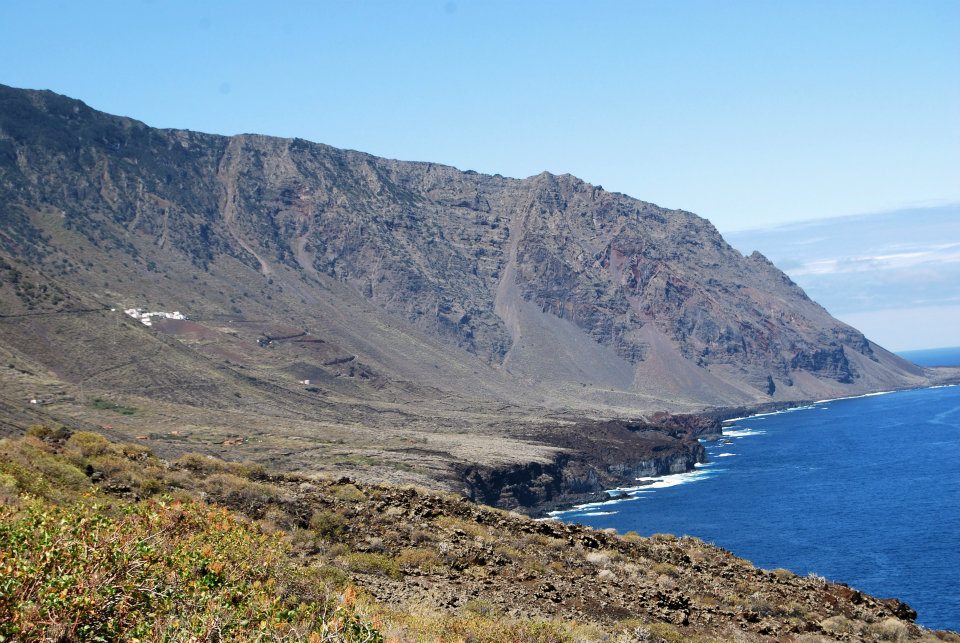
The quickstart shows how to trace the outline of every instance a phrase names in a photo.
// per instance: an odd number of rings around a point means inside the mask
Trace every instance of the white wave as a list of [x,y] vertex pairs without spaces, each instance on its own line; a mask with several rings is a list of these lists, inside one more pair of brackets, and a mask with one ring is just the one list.
[[[701,463],[697,463],[697,469],[689,472],[653,477],[642,477],[636,479],[641,485],[607,490],[607,494],[620,494],[608,500],[581,504],[566,510],[549,511],[548,516],[552,517],[563,516],[575,519],[578,515],[606,515],[606,512],[596,512],[584,513],[585,510],[593,510],[600,509],[624,502],[639,500],[646,494],[657,490],[676,486],[693,482],[713,476],[724,471],[723,469],[716,469],[704,470],[700,468]],[[713,463],[702,463],[702,467],[708,466]]]
[[697,481],[714,475],[721,470],[708,470],[698,469],[691,472],[663,475],[665,476],[637,478],[637,482],[645,483],[634,487],[628,487],[620,489],[620,491],[630,493],[634,498],[638,494],[643,494],[660,489],[668,488]]
[[731,457],[736,455],[738,455],[734,453],[724,452],[725,453],[721,453],[717,454],[717,457]]
[[748,437],[756,435],[765,435],[767,431],[758,430],[746,427],[741,429],[736,429],[724,432],[723,436],[726,437],[737,438]]
[[615,515],[619,512],[615,511],[597,511],[593,512],[586,512],[579,515],[586,516],[600,516]]
[[[638,498],[631,495],[621,496],[623,495],[607,500],[576,505],[569,509],[548,512],[548,516],[572,515],[576,515],[585,510],[600,508],[623,502],[635,500]],[[628,491],[628,489],[607,490],[607,494]]]
[[775,411],[764,412],[746,416],[728,419],[723,421],[723,425],[734,424],[739,421],[756,419],[761,420],[769,416],[773,416],[790,412],[815,408],[816,404],[821,402],[815,402],[815,403],[787,408]]
[[888,390],[857,395],[826,399],[816,401],[813,405],[818,405],[830,402],[849,399],[856,399],[877,396],[885,395],[897,392],[896,390]]

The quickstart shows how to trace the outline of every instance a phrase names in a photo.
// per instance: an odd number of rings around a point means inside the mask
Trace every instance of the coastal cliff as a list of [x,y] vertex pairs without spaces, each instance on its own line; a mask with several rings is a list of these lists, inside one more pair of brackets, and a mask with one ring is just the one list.
[[530,439],[544,439],[550,446],[562,449],[551,461],[526,463],[499,467],[464,466],[456,469],[457,478],[463,485],[462,491],[467,497],[491,506],[520,510],[533,515],[542,515],[551,510],[578,503],[609,498],[605,491],[619,487],[637,485],[637,478],[687,472],[706,459],[705,451],[698,438],[720,432],[720,421],[701,415],[673,415],[661,413],[653,416],[650,421],[616,421],[580,422],[571,426],[553,427]]

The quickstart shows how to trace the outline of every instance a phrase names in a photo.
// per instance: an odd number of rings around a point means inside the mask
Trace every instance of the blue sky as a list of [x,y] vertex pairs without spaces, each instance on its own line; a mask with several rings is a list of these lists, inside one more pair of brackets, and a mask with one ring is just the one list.
[[422,1],[360,2],[60,2],[4,0],[0,6],[0,82],[20,87],[47,88],[79,98],[101,110],[132,116],[153,125],[223,133],[253,132],[299,137],[395,158],[444,162],[466,169],[523,177],[545,170],[571,173],[606,188],[710,218],[723,232],[805,219],[960,201],[960,1],[860,1],[731,2],[682,0],[615,2]]

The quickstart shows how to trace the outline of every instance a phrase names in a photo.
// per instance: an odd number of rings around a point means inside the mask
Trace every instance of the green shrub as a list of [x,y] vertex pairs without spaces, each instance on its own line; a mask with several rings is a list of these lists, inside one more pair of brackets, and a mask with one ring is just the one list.
[[129,505],[115,515],[100,505],[58,507],[32,500],[21,509],[0,507],[0,569],[5,570],[0,588],[0,640],[219,640],[223,641],[272,640],[330,640],[309,637],[334,634],[337,641],[383,641],[357,614],[352,603],[342,602],[339,606],[296,600],[297,569],[292,567],[279,538],[258,533],[226,511],[199,503],[169,504],[154,501]]
[[315,532],[317,536],[324,540],[335,540],[341,536],[347,529],[347,521],[345,517],[338,513],[331,511],[321,510],[315,512],[311,518],[309,524],[311,529]]
[[203,454],[191,452],[183,455],[173,463],[175,467],[188,470],[192,472],[206,475],[223,472],[227,470],[225,462]]
[[111,450],[111,444],[106,438],[99,434],[90,432],[76,432],[69,437],[64,450],[65,455],[83,458],[88,458],[104,454]]
[[256,512],[263,509],[271,501],[277,498],[276,489],[267,485],[251,481],[230,473],[217,473],[207,477],[204,483],[204,488],[216,501],[234,507],[239,507]]
[[253,480],[267,479],[266,471],[262,465],[248,462],[230,462],[222,460],[203,454],[190,452],[183,455],[174,462],[175,467],[204,475],[209,475],[217,473],[228,473],[240,477]]
[[442,567],[442,563],[438,554],[433,549],[417,548],[409,548],[401,551],[396,557],[396,561],[399,566],[404,569],[417,569],[423,572],[430,573]]
[[349,570],[355,572],[384,575],[393,578],[399,578],[403,576],[396,560],[385,555],[375,553],[353,552],[340,557]]
[[70,436],[70,431],[61,425],[54,428],[39,424],[33,424],[27,430],[25,435],[44,440],[52,440],[65,439]]
[[137,409],[133,407],[121,405],[110,401],[99,398],[95,398],[91,404],[95,408],[101,410],[107,410],[129,416],[137,414]]
[[19,503],[19,492],[16,478],[9,474],[0,472],[0,505],[14,505]]
[[0,440],[0,472],[14,479],[18,492],[55,501],[73,499],[81,492],[89,490],[91,485],[86,475],[77,467],[37,446],[28,439],[23,440]]
[[352,484],[348,483],[331,487],[336,498],[345,502],[358,502],[366,500],[366,496],[359,488]]

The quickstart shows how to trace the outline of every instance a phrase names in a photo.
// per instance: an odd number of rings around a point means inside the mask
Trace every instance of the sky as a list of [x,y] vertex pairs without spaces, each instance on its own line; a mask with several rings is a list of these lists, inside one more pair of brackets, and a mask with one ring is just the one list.
[[866,215],[821,219],[748,231],[735,231],[726,235],[727,240],[744,254],[759,249],[830,313],[865,333],[867,337],[888,349],[896,351],[960,346],[960,203],[948,206],[915,208]]
[[960,2],[928,0],[759,1],[637,0],[620,2],[508,1],[260,2],[0,0],[0,83],[65,93],[103,111],[130,116],[152,125],[228,134],[251,132],[302,138],[394,158],[438,162],[483,172],[523,177],[542,172],[571,173],[604,188],[707,217],[724,233],[816,218],[960,202]]

